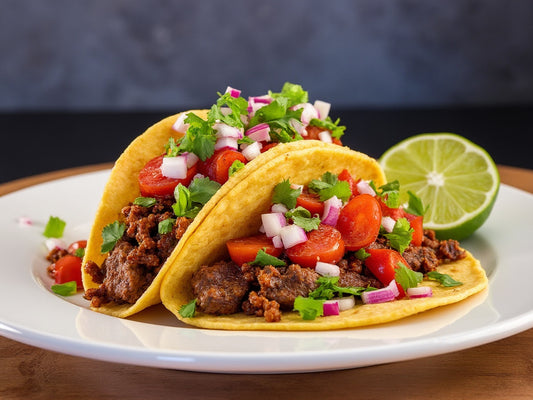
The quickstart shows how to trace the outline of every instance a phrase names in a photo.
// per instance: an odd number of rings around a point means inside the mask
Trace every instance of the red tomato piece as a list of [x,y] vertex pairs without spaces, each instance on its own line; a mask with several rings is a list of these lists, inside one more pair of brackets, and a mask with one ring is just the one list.
[[182,179],[171,178],[163,176],[161,171],[161,167],[164,155],[161,155],[154,158],[147,163],[140,172],[138,178],[141,195],[147,197],[168,197],[173,195],[175,187],[180,183],[185,186],[188,186],[197,172],[197,164],[188,169],[186,178]]
[[416,246],[421,246],[424,234],[423,229],[423,216],[418,216],[411,214],[405,212],[405,218],[410,222],[410,226],[413,230],[412,236],[411,245]]
[[[320,140],[319,135],[320,132],[325,130],[326,129],[313,125],[308,125],[307,127],[306,125],[307,136],[302,136],[307,140]],[[338,145],[342,145],[342,141],[340,139],[336,138],[332,138],[333,143]]]
[[356,251],[369,245],[375,241],[379,233],[382,215],[379,203],[374,197],[368,194],[361,194],[351,199],[341,210],[337,224],[337,228],[341,233],[347,250]]
[[54,271],[55,269],[55,280],[56,284],[61,284],[72,281],[76,281],[78,290],[83,287],[82,280],[81,268],[82,264],[82,258],[71,255],[67,255],[63,257],[56,261]]
[[201,163],[200,172],[206,175],[211,179],[223,185],[229,179],[229,169],[234,161],[240,161],[246,165],[247,161],[243,154],[236,150],[226,148],[215,151],[214,155]]
[[344,257],[345,248],[341,233],[336,228],[321,223],[317,229],[312,231],[308,234],[308,240],[285,250],[286,254],[292,262],[298,264],[303,267],[314,268],[318,261],[335,264]]
[[395,220],[395,221],[399,219],[400,218],[405,218],[405,211],[401,208],[392,208],[388,207],[382,199],[379,199],[379,201],[382,213],[383,216],[387,216]]
[[308,210],[312,215],[317,214],[322,215],[324,211],[324,202],[320,201],[320,198],[318,194],[310,193],[306,192],[302,192],[298,197],[296,201],[297,206],[300,206]]
[[[399,266],[400,262],[410,269],[409,265],[401,255],[399,252],[389,249],[365,249],[370,255],[370,257],[366,258],[364,262],[365,264],[374,275],[382,284],[387,285],[393,280],[395,279],[395,271]],[[405,293],[402,287],[398,284],[398,288],[400,293],[400,297],[404,297]]]
[[226,244],[230,257],[236,264],[240,265],[255,260],[258,251],[262,249],[268,254],[276,257],[280,256],[283,250],[282,248],[277,248],[273,245],[271,237],[270,239],[264,234],[260,234],[252,236],[228,240]]
[[268,150],[274,147],[279,144],[277,142],[273,142],[267,143],[265,142],[261,149],[261,153],[263,153]]
[[80,240],[74,242],[69,245],[67,250],[69,254],[74,255],[75,255],[76,251],[81,248],[86,248],[87,244],[87,240]]

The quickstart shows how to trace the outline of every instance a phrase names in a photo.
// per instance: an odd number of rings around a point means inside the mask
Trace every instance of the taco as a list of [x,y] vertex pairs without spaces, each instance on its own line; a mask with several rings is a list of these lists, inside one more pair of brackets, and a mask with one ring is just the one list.
[[[221,202],[229,191],[256,169],[270,160],[285,152],[329,143],[342,144],[340,140],[345,128],[328,116],[330,104],[320,101],[308,103],[308,94],[298,85],[286,83],[280,92],[244,99],[238,90],[229,87],[209,110],[193,110],[168,117],[152,126],[129,145],[115,163],[104,190],[89,237],[82,268],[85,298],[91,301],[91,309],[120,317],[126,317],[160,301],[160,285],[164,275],[188,239],[206,218],[214,204]],[[284,148],[285,143],[293,143],[291,147]]]
[[433,232],[423,229],[423,207],[419,199],[412,195],[408,209],[398,204],[399,182],[385,183],[378,164],[369,163],[369,158],[355,151],[331,145],[327,147],[312,147],[289,153],[272,159],[233,187],[221,203],[212,206],[209,216],[190,238],[177,258],[176,268],[171,268],[164,278],[161,288],[161,298],[164,305],[181,320],[188,324],[204,328],[235,330],[316,330],[350,328],[394,321],[426,310],[460,301],[484,289],[487,285],[487,278],[479,262],[455,240],[437,240]]

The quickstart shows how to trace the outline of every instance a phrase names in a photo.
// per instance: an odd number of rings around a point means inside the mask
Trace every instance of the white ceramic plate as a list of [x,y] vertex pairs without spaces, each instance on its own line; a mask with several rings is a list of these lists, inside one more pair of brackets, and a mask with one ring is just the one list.
[[[80,295],[63,298],[50,292],[51,281],[46,273],[44,238],[40,235],[50,215],[56,215],[67,221],[66,242],[87,238],[95,210],[109,171],[80,175],[35,186],[0,197],[0,277],[0,334],[12,339],[43,348],[73,355],[115,362],[185,370],[234,373],[283,373],[328,370],[358,367],[440,354],[472,347],[503,338],[533,327],[533,292],[530,288],[533,280],[533,248],[531,240],[533,232],[533,195],[503,185],[491,216],[482,228],[462,244],[480,259],[489,276],[490,288],[466,301],[379,326],[346,330],[319,332],[238,332],[205,330],[184,326],[161,306],[155,306],[129,319],[119,319],[91,311]],[[35,223],[31,226],[21,226],[17,219],[23,216],[31,218]]]

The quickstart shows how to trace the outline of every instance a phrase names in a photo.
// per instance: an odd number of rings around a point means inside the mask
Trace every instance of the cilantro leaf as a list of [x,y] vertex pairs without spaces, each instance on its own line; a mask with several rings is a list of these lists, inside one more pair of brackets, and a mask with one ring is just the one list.
[[324,301],[311,298],[299,296],[295,298],[293,311],[298,311],[300,315],[303,320],[314,320],[319,316],[323,316],[323,305]]
[[117,221],[109,224],[104,227],[102,233],[103,243],[101,247],[101,253],[103,254],[108,252],[112,250],[116,244],[122,237],[126,229],[126,225]]
[[151,197],[138,197],[134,200],[133,204],[145,207],[150,207],[156,204],[156,199]]
[[164,220],[159,222],[158,227],[158,233],[162,235],[163,234],[167,234],[171,232],[172,232],[176,219],[172,218],[168,218]]
[[165,150],[166,156],[171,157],[175,157],[179,154],[180,150],[179,146],[174,138],[175,137],[170,137],[166,145],[165,146]]
[[60,218],[54,216],[50,216],[44,230],[43,235],[48,238],[62,238],[66,224],[66,222]]
[[392,248],[396,250],[401,254],[409,245],[412,239],[412,236],[414,231],[411,227],[409,221],[405,218],[399,218],[396,222],[393,229],[392,233],[385,233],[384,235],[389,241]]
[[288,179],[279,183],[275,186],[272,201],[273,204],[279,203],[284,204],[289,209],[295,208],[296,204],[296,200],[301,193],[300,189],[292,189]]
[[333,138],[340,138],[344,133],[346,126],[338,126],[340,119],[337,119],[334,123],[329,116],[324,120],[317,119],[313,118],[310,122],[310,125],[315,126],[330,131]]
[[287,99],[288,108],[295,105],[308,102],[308,92],[303,89],[301,85],[293,84],[289,82],[285,82],[280,92],[276,93],[269,91],[270,96],[275,99],[283,98]]
[[376,190],[375,186],[371,185],[376,193],[385,203],[389,208],[396,208],[400,207],[400,201],[399,192],[400,186],[399,182],[396,180],[386,183],[385,185],[381,186]]
[[411,214],[419,216],[423,216],[427,211],[429,207],[429,203],[425,208],[424,206],[421,199],[415,194],[411,191],[408,191],[409,199],[408,205],[405,211]]
[[229,177],[230,177],[238,171],[244,168],[245,164],[239,160],[235,160],[230,167],[228,171],[228,173]]
[[333,298],[347,294],[350,295],[360,296],[364,291],[368,290],[368,288],[360,287],[343,287],[338,285],[339,277],[337,276],[320,276],[317,280],[318,287],[313,291],[309,293],[309,297],[316,299],[328,300]]
[[[241,115],[247,115],[248,101],[240,96],[236,98],[229,93],[222,94],[218,93],[219,97],[216,104],[213,105],[208,113],[208,123],[211,125],[218,121],[222,122],[228,125],[239,128],[243,128],[244,124],[241,119]],[[226,107],[231,109],[231,113],[221,111]]]
[[344,201],[347,201],[351,196],[351,190],[348,182],[339,180],[337,175],[331,173],[331,172],[327,172],[323,174],[320,180],[315,179],[310,182],[308,186],[309,190],[315,193],[319,194],[320,200],[324,201],[334,196],[335,196]]
[[186,134],[179,141],[179,146],[180,152],[191,152],[195,154],[203,161],[210,157],[214,154],[214,148],[216,140],[216,136],[215,132],[208,122],[191,112],[187,114],[184,122],[189,124]]
[[178,312],[182,317],[187,318],[192,318],[195,316],[197,299],[194,299],[188,303],[181,306]]
[[77,293],[77,285],[76,281],[70,281],[62,284],[55,284],[51,286],[51,289],[53,293],[63,296],[68,296],[73,295]]
[[442,286],[447,287],[453,287],[462,285],[463,283],[454,279],[450,276],[447,274],[443,274],[436,271],[431,271],[427,273],[427,277],[432,280],[438,281]]
[[201,178],[195,178],[191,184],[189,185],[190,199],[192,203],[197,203],[203,205],[205,205],[218,190],[221,186],[218,182],[211,180],[207,177]]
[[76,249],[74,254],[76,257],[83,258],[85,254],[86,249],[81,247]]
[[370,253],[368,253],[364,248],[360,248],[362,249],[357,250],[354,254],[356,258],[363,261],[370,257]]
[[319,217],[312,217],[311,212],[303,207],[297,207],[285,213],[285,217],[292,219],[295,225],[299,226],[307,232],[318,229],[319,225],[321,221]]
[[265,249],[260,249],[257,254],[255,259],[249,264],[253,265],[257,265],[264,266],[271,265],[275,267],[284,266],[286,265],[286,263],[278,258],[274,256],[270,255],[263,250]]
[[397,266],[400,267],[395,269],[395,281],[402,286],[403,290],[407,290],[408,288],[415,287],[423,280],[423,274],[419,272],[414,271],[410,269],[402,263],[400,261]]

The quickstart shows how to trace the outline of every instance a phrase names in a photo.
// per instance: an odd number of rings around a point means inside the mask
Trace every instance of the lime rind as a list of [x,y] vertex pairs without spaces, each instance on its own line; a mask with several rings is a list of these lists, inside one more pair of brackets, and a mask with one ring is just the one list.
[[500,182],[497,168],[491,157],[484,149],[463,137],[452,133],[427,133],[410,137],[392,147],[383,154],[380,161],[388,180],[399,180],[401,185],[401,201],[407,201],[407,190],[416,193],[430,207],[424,218],[426,228],[435,230],[439,238],[451,237],[459,240],[470,235],[483,224],[493,207],[498,191]]

